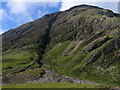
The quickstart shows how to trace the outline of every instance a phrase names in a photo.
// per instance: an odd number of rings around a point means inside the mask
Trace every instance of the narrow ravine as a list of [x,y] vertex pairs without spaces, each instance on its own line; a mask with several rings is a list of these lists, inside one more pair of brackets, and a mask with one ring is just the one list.
[[37,53],[39,57],[38,57],[37,61],[40,65],[40,67],[42,67],[41,58],[42,60],[43,56],[45,53],[46,48],[50,41],[50,32],[52,25],[60,13],[58,13],[52,17],[48,24],[48,28],[46,29],[45,34],[40,37],[37,39],[38,47],[36,49]]

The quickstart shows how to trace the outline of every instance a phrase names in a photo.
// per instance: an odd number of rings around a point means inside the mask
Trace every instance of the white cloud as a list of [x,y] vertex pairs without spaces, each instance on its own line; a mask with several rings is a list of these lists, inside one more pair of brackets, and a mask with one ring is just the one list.
[[2,12],[3,12],[1,8],[0,10],[0,20],[2,20]]
[[71,0],[73,1],[67,0],[62,0],[62,4],[60,10],[61,11],[63,11],[69,9],[71,7],[76,6],[74,5],[79,5],[79,0]]
[[[16,20],[18,24],[19,24],[23,23],[21,24],[26,23],[23,21],[29,22],[27,21],[32,21],[33,19],[32,18],[32,14],[37,7],[45,8],[52,7],[54,8],[57,7],[59,2],[50,3],[49,1],[49,3],[43,2],[39,3],[35,2],[32,2],[32,0],[11,0],[11,1],[7,3],[7,7],[11,10],[9,10],[9,13],[12,17],[14,15],[16,18],[17,16]],[[43,14],[47,14],[46,10],[45,12],[41,12],[41,14],[39,10],[38,13],[39,14],[38,17],[39,19],[39,17],[45,15]]]
[[10,13],[13,14],[22,14],[26,12],[27,8],[25,3],[21,2],[8,2],[7,5],[10,10]]
[[[31,9],[31,7],[29,10],[29,7],[26,2],[21,2],[21,0],[17,0],[20,2],[16,2],[16,0],[11,0],[15,2],[7,2],[7,5],[6,5],[9,10],[10,11],[6,10],[3,14],[3,15],[5,19],[3,22],[10,20],[9,21],[9,22],[13,22],[18,26],[27,22],[32,21],[32,18],[29,12]],[[7,23],[6,25],[3,27],[7,27]]]
[[[14,22],[16,26],[11,26],[11,28],[14,28],[28,22],[33,21],[31,20],[39,18],[48,13],[49,9],[48,11],[42,11],[40,10],[36,11],[38,7],[39,8],[54,8],[58,7],[58,4],[60,0],[56,0],[56,2],[52,0],[8,0],[6,1],[7,3],[7,9],[0,9],[0,20],[2,20],[3,23],[4,21],[4,26],[3,26],[5,29],[6,30],[9,24],[8,21],[12,23],[13,24]],[[38,17],[34,17],[34,15],[36,16]],[[3,21],[2,19],[3,17],[4,19]],[[55,3],[50,3],[53,2]]]
[[38,18],[39,18],[45,15],[46,14],[48,14],[48,11],[44,11],[38,10]]
[[[63,11],[69,9],[71,7],[82,4],[95,5],[95,7],[98,3],[103,2],[118,2],[120,0],[106,0],[108,1],[102,0],[61,0],[62,4],[60,10],[61,11]],[[111,6],[112,8],[112,5]]]
[[[13,21],[14,20],[13,17],[10,16],[4,9],[0,9],[0,19],[1,21],[5,21],[7,19]],[[5,20],[2,20],[3,19]]]
[[[8,2],[7,6],[10,8],[10,11],[12,14],[23,14],[27,12],[30,10],[34,9],[35,7],[43,7],[43,8],[46,8],[46,7],[57,7],[58,6],[58,2],[52,2],[52,3],[51,2],[47,2],[48,3],[44,2],[44,0],[38,0],[41,1],[41,3],[40,3],[39,2],[37,3],[37,2],[35,3],[35,1],[33,2],[31,0],[12,0],[12,2]],[[26,2],[25,1],[26,1]],[[29,2],[28,2],[29,1]],[[42,2],[43,1],[43,2]]]
[[[99,1],[99,0],[91,0],[91,1],[90,0],[71,0],[71,1],[70,0],[61,0],[62,1],[62,4],[60,9],[60,11],[63,11],[69,9],[70,7],[76,6],[76,5],[80,5],[81,4],[95,5],[95,2]],[[93,1],[93,2],[92,2]]]
[[4,33],[4,30],[0,28],[0,34]]
[[0,30],[0,34],[4,33],[5,32],[1,32]]
[[[17,2],[60,2],[62,0],[14,0]],[[6,2],[15,2],[12,0],[3,0]]]

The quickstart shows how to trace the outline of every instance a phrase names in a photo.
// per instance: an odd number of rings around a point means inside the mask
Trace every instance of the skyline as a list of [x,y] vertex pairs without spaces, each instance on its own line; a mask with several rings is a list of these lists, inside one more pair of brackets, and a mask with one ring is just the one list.
[[2,24],[1,24],[2,26],[0,28],[0,33],[2,33],[14,28],[15,28],[21,25],[34,20],[40,18],[46,14],[55,13],[53,12],[63,11],[69,9],[71,7],[78,5],[84,4],[96,6],[106,9],[112,10],[113,12],[118,13],[118,2],[79,2],[79,0],[74,0],[73,2],[71,1],[68,5],[68,0],[61,0],[63,1],[59,0],[58,2],[23,2],[20,0],[18,1],[20,2],[15,2],[17,0],[13,0],[14,2],[2,2],[2,7],[0,9],[0,20]]

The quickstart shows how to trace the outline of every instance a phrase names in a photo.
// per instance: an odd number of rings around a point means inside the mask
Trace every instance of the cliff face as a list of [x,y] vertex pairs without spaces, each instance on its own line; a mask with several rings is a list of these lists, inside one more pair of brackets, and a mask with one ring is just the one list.
[[[3,57],[3,82],[12,83],[14,78],[15,83],[25,82],[31,80],[37,79],[43,76],[46,70],[54,71],[60,75],[64,74],[65,75],[80,78],[80,79],[111,84],[119,84],[119,80],[120,50],[120,15],[112,12],[112,11],[93,6],[83,5],[79,5],[81,6],[76,6],[69,9],[63,12],[58,12],[46,15],[41,18],[31,22],[25,24],[2,34],[3,40],[3,49],[2,53]],[[23,81],[18,78],[18,76],[24,79]]]

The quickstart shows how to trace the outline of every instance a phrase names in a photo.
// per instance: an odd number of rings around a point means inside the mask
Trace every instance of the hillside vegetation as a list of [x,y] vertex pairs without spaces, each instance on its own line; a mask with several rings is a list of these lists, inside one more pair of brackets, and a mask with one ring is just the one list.
[[24,82],[35,80],[40,78],[47,74],[46,71],[49,70],[54,72],[60,75],[64,75],[76,78],[83,80],[101,83],[107,84],[120,85],[119,77],[120,55],[120,15],[112,12],[112,11],[94,6],[80,5],[81,6],[76,6],[69,9],[65,11],[48,14],[34,21],[29,22],[14,29],[8,31],[2,34],[3,40],[3,49],[2,53],[3,57],[3,83],[26,83]]

